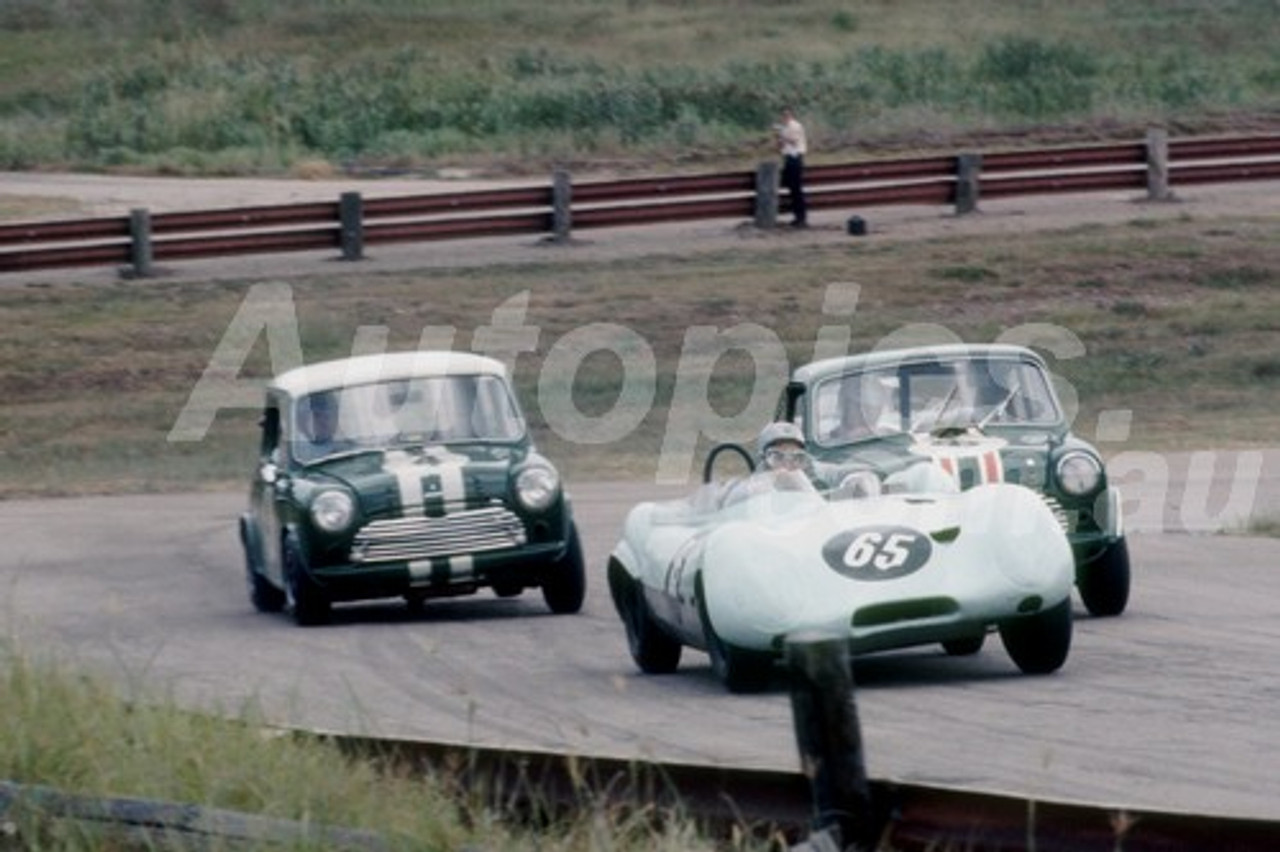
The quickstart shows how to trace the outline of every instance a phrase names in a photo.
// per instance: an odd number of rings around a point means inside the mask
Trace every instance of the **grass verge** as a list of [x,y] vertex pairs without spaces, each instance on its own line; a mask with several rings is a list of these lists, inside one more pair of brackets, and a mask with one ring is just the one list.
[[[123,695],[106,681],[28,656],[7,643],[0,645],[0,714],[5,720],[5,736],[0,739],[0,779],[94,797],[178,803],[296,822],[300,830],[297,840],[251,843],[215,838],[199,848],[320,850],[332,848],[324,828],[363,830],[378,835],[387,850],[545,850],[549,852],[696,852],[700,850],[764,850],[765,842],[742,837],[712,842],[679,815],[631,814],[595,808],[530,825],[515,821],[479,789],[460,789],[446,770],[410,772],[348,757],[335,746],[319,740],[293,737],[262,727],[252,706],[233,718],[215,719],[178,710],[161,696]],[[20,803],[4,815],[6,842],[42,852],[115,852],[158,847],[126,838],[115,826],[51,818],[37,807]]]

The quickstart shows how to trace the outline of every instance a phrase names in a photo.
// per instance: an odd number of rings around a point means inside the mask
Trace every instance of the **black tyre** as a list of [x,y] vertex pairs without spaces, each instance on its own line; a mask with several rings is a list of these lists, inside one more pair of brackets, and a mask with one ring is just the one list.
[[542,583],[543,599],[554,614],[569,614],[579,612],[584,601],[586,589],[586,576],[584,560],[579,536],[576,526],[572,524],[567,548],[563,556],[550,567]]
[[1130,563],[1126,539],[1121,538],[1106,549],[1099,558],[1079,569],[1077,573],[1077,586],[1083,603],[1090,614],[1098,617],[1117,616],[1126,609],[1130,591]]
[[946,653],[951,656],[969,656],[979,653],[985,644],[985,633],[973,636],[945,641],[941,643]]
[[762,691],[768,686],[772,676],[774,658],[772,654],[736,647],[722,640],[716,633],[707,614],[700,576],[697,586],[699,612],[713,673],[733,693],[742,694]]
[[1021,671],[1027,674],[1046,674],[1056,671],[1064,664],[1070,648],[1073,624],[1070,597],[1058,605],[1037,614],[1009,620],[1000,625],[999,632],[1006,651]]
[[292,614],[295,621],[299,626],[312,626],[327,623],[331,613],[331,603],[320,588],[312,580],[306,568],[305,559],[298,541],[290,535],[283,544],[282,553],[283,572],[286,584],[287,607]]
[[285,593],[270,582],[261,572],[255,548],[247,532],[244,521],[241,521],[241,538],[245,559],[246,578],[249,597],[256,610],[265,613],[279,613],[284,609],[286,601]]
[[639,583],[628,576],[622,567],[613,562],[610,567],[610,584],[616,607],[625,626],[629,651],[638,668],[646,674],[670,674],[678,668],[683,648],[681,643],[669,635],[654,618]]

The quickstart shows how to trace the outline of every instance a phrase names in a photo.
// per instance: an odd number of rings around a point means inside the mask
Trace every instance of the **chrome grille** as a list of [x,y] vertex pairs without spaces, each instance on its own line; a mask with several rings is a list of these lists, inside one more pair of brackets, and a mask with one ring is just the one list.
[[493,507],[455,512],[441,517],[418,516],[373,521],[361,529],[353,539],[350,556],[352,562],[373,563],[416,560],[516,547],[527,543],[527,534],[519,517],[505,507]]

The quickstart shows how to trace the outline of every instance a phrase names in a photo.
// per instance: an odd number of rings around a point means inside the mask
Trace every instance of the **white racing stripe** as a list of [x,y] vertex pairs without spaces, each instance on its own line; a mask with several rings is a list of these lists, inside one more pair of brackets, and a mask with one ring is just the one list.
[[[428,448],[422,458],[403,451],[388,451],[384,457],[384,470],[396,478],[403,516],[422,515],[425,511],[424,477],[429,476],[439,479],[440,493],[432,495],[447,503],[464,500],[466,496],[464,469],[467,458],[443,448]],[[474,559],[469,553],[439,560],[415,560],[407,563],[412,582],[428,581],[437,576],[442,563],[447,565],[444,575],[452,582],[469,580],[474,574]]]

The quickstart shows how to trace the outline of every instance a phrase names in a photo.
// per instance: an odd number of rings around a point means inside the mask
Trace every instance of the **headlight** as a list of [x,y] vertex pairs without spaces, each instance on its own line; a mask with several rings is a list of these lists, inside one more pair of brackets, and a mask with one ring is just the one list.
[[354,513],[354,501],[346,491],[328,490],[317,495],[312,502],[310,512],[314,524],[323,531],[333,533],[346,529],[351,523]]
[[1090,454],[1082,452],[1073,452],[1063,456],[1057,463],[1057,479],[1065,493],[1075,496],[1082,496],[1096,490],[1101,478],[1102,466],[1098,459]]
[[552,505],[558,495],[560,483],[558,473],[552,467],[541,465],[535,465],[526,468],[519,473],[516,480],[516,494],[521,504],[530,511],[544,511]]

